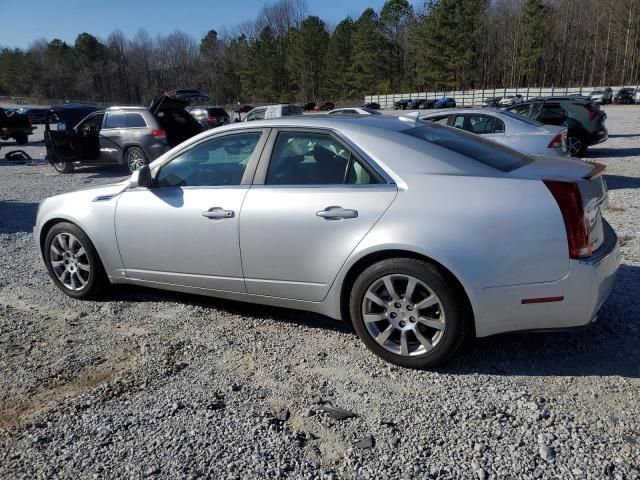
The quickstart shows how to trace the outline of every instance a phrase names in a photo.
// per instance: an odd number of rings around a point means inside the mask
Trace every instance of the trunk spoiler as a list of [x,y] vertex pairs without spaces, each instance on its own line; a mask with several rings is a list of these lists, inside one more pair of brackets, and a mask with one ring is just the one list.
[[588,163],[592,165],[593,165],[594,169],[582,178],[587,179],[587,180],[596,178],[602,175],[606,168],[606,165],[600,163],[594,162],[586,162]]

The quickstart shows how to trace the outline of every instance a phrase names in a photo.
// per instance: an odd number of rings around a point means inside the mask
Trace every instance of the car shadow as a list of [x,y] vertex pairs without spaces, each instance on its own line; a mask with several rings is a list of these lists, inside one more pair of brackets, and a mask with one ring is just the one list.
[[605,175],[605,178],[608,190],[625,189],[631,189],[640,188],[640,177],[632,177],[616,175]]
[[119,178],[123,180],[130,176],[121,166],[115,165],[110,165],[106,166],[96,166],[76,167],[75,172],[77,173],[92,174],[87,177],[89,179],[112,178]]
[[[637,340],[640,333],[640,296],[634,293],[640,283],[640,267],[622,264],[613,293],[601,310],[597,322],[580,329],[542,333],[512,333],[467,341],[454,357],[436,371],[453,375],[482,374],[504,376],[618,376],[633,378],[640,378],[640,345]],[[318,314],[282,308],[131,286],[119,286],[110,290],[100,301],[161,302],[172,301],[206,309],[222,310],[229,314],[265,318],[270,321],[299,325],[306,328],[336,331],[351,335],[356,335],[349,322],[341,322]]]
[[640,137],[640,134],[612,134],[607,137],[611,138],[623,138]]
[[640,148],[636,147],[622,148],[610,148],[605,147],[601,148],[593,148],[586,151],[580,158],[586,159],[597,158],[618,158],[636,156],[640,155]]
[[22,232],[31,233],[35,224],[38,207],[38,203],[30,203],[0,200],[0,234],[13,234]]

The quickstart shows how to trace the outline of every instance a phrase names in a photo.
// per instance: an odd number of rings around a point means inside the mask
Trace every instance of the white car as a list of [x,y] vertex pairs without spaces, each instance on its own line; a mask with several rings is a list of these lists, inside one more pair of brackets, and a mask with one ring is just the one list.
[[499,106],[502,107],[507,107],[511,106],[516,105],[523,102],[524,98],[519,94],[516,95],[503,97],[499,102]]
[[277,105],[272,105],[257,107],[248,112],[243,121],[247,122],[251,121],[283,117],[287,116],[302,115],[303,113],[301,106],[290,104],[275,104]]
[[495,109],[458,109],[445,112],[428,113],[416,112],[404,116],[432,122],[443,124],[470,132],[525,153],[534,155],[565,156],[569,155],[566,145],[567,128],[563,126],[546,125],[507,111]]
[[382,113],[377,110],[361,107],[351,107],[349,108],[340,108],[332,110],[327,114],[331,115],[382,115]]

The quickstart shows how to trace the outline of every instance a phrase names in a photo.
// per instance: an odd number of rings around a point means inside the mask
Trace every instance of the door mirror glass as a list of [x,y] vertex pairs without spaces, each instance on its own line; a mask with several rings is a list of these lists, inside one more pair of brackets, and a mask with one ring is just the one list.
[[151,188],[153,181],[149,165],[144,165],[134,172],[130,178],[130,183],[129,181],[130,188],[138,188],[136,187]]

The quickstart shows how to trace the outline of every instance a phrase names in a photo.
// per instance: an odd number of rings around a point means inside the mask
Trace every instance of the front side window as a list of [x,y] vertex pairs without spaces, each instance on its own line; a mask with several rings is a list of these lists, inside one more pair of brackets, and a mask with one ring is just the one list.
[[225,186],[240,185],[248,163],[259,141],[262,134],[258,132],[243,133],[229,135],[212,139],[196,145],[179,155],[161,168],[157,177],[157,187]]
[[123,128],[126,126],[124,113],[120,112],[110,112],[106,114],[106,119],[104,123],[104,128]]
[[266,109],[261,109],[249,113],[246,119],[246,121],[250,121],[261,120],[265,118]]
[[82,132],[99,132],[101,128],[104,116],[103,114],[96,114],[98,115],[91,116],[78,126],[78,130]]
[[347,148],[330,135],[317,133],[280,132],[273,149],[265,183],[267,185],[337,185],[344,184],[361,185],[381,183],[380,178],[359,161]]

